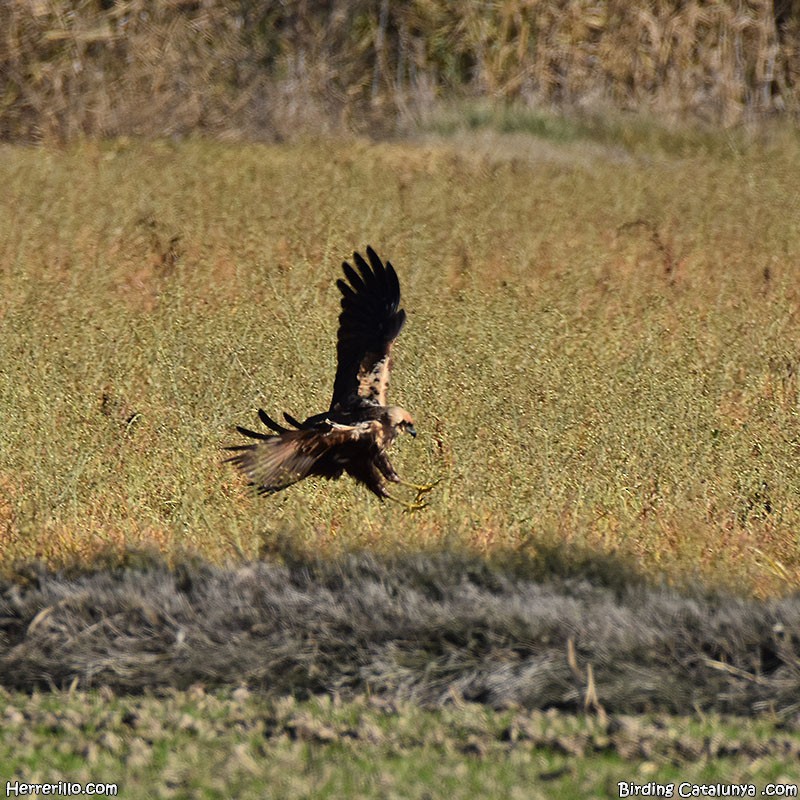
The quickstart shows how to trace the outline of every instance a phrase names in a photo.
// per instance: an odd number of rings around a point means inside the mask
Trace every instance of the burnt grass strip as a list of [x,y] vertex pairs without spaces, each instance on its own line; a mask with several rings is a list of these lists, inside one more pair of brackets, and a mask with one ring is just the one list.
[[107,687],[116,692],[136,693],[152,689],[238,685],[273,696],[331,694],[346,698],[362,694],[437,707],[460,699],[493,707],[619,713],[710,711],[738,715],[778,714],[788,718],[800,714],[800,596],[766,601],[651,586],[635,578],[629,583],[590,568],[578,574],[545,577],[462,554],[425,554],[385,557],[357,553],[334,562],[287,558],[282,564],[262,561],[226,568],[188,562],[171,569],[156,559],[84,573],[31,570],[0,582],[0,684],[10,690]]

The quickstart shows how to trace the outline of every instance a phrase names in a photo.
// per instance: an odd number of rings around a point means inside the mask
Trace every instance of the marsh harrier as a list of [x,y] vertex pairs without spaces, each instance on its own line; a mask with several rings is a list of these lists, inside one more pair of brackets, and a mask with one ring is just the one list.
[[[400,308],[400,288],[397,275],[389,260],[384,264],[371,247],[366,247],[367,260],[354,252],[355,268],[346,262],[342,263],[346,280],[338,279],[337,285],[342,295],[337,342],[337,367],[329,410],[300,422],[287,413],[283,415],[288,427],[281,425],[259,409],[259,419],[273,434],[261,433],[237,426],[237,431],[257,442],[226,448],[237,453],[227,460],[234,463],[261,493],[275,493],[311,475],[334,479],[346,472],[380,498],[395,500],[410,509],[423,508],[422,495],[435,484],[419,485],[402,481],[388,459],[387,450],[401,432],[416,436],[413,419],[407,411],[398,406],[387,405],[387,393],[392,362],[391,349],[405,322],[405,311]],[[416,501],[409,503],[389,495],[384,480],[407,485],[417,490]]]

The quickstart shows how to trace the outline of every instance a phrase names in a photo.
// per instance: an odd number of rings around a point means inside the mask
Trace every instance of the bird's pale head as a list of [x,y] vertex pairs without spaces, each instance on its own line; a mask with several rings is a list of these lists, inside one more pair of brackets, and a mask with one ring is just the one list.
[[416,437],[416,431],[414,427],[414,421],[410,414],[404,409],[398,406],[390,406],[387,410],[388,420],[390,425],[399,432],[404,432],[409,433],[412,437]]

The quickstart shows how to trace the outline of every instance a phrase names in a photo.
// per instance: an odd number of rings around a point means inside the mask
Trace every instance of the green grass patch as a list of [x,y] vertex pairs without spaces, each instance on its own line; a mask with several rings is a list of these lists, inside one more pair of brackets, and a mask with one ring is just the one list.
[[119,784],[119,796],[131,798],[187,796],[288,797],[328,798],[345,797],[555,797],[616,796],[618,782],[754,783],[760,789],[768,782],[796,783],[800,778],[798,728],[764,720],[757,723],[734,717],[614,717],[608,720],[550,712],[495,711],[463,703],[432,712],[410,704],[389,704],[363,697],[347,702],[322,698],[300,703],[289,698],[271,702],[245,689],[210,693],[197,686],[188,691],[123,698],[106,691],[5,696],[0,748],[4,780],[106,782]]
[[467,132],[476,133],[487,131],[503,136],[522,134],[557,145],[596,144],[621,152],[644,157],[660,156],[669,158],[708,156],[720,158],[744,152],[771,140],[781,139],[787,132],[785,127],[765,123],[751,129],[741,127],[723,132],[718,128],[696,120],[679,124],[666,118],[649,115],[645,111],[627,112],[608,109],[604,112],[575,110],[567,112],[534,108],[518,103],[475,101],[461,101],[437,106],[421,118],[419,131],[450,137]]

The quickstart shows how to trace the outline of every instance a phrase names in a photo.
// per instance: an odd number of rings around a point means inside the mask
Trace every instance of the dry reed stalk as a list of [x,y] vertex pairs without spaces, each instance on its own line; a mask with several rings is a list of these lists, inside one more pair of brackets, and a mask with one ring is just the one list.
[[201,4],[175,0],[88,2],[10,0],[0,6],[0,137],[7,140],[129,134],[160,136],[198,131],[213,135],[282,137],[304,129],[392,128],[401,112],[413,114],[435,97],[451,93],[532,104],[570,106],[596,103],[730,125],[768,114],[800,112],[800,3],[795,0],[690,1],[660,0],[632,5],[615,0],[600,4],[589,0],[511,0],[498,4],[468,3],[456,5],[440,0],[417,0],[411,3],[294,0],[278,6],[210,0]]

